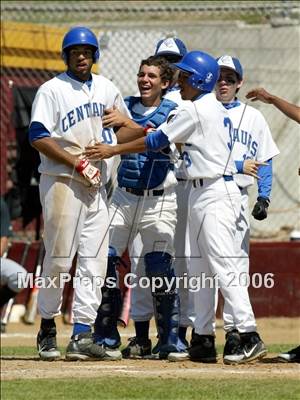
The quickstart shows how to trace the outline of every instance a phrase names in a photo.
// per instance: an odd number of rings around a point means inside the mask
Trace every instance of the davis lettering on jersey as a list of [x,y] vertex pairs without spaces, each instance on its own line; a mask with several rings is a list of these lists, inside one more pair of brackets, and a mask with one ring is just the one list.
[[104,109],[105,107],[103,104],[94,102],[92,103],[86,103],[77,107],[74,109],[70,110],[62,120],[62,131],[65,132],[77,123],[85,119],[93,117],[102,117],[104,113]]
[[[228,142],[228,147],[231,151],[232,149],[232,144],[233,142],[237,142],[242,144],[246,146],[251,155],[251,156],[255,157],[255,156],[257,152],[258,143],[255,141],[251,139],[253,139],[251,133],[248,132],[243,130],[239,130],[235,128],[232,128],[234,129],[229,131],[230,137],[230,142]],[[232,132],[233,130],[233,134],[232,136]]]

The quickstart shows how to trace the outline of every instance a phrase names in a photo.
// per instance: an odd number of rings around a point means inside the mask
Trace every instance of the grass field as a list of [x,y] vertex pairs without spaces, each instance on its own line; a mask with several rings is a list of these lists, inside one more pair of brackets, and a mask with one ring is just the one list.
[[[222,329],[217,328],[217,350],[219,355],[218,364],[194,363],[190,361],[175,363],[151,360],[123,360],[116,362],[66,362],[63,358],[70,337],[71,327],[63,324],[58,319],[58,342],[62,355],[62,360],[53,363],[39,361],[35,346],[36,335],[39,325],[39,319],[33,327],[17,323],[9,325],[7,334],[1,335],[1,400],[78,400],[100,399],[111,400],[141,400],[145,399],[158,400],[265,400],[300,400],[300,365],[279,363],[276,357],[280,352],[289,350],[299,344],[300,336],[300,318],[267,318],[258,320],[259,329],[267,346],[269,353],[262,361],[238,366],[227,366],[222,363],[224,336]],[[127,344],[127,339],[134,333],[131,325],[121,332],[123,346]],[[151,327],[151,341],[156,344],[155,327]]]
[[[172,400],[182,399],[205,400],[293,400],[300,399],[300,382],[297,378],[297,372],[300,379],[300,370],[294,363],[290,378],[288,370],[281,376],[275,369],[288,366],[292,364],[274,364],[274,357],[267,360],[265,364],[257,368],[258,364],[246,365],[234,370],[222,364],[214,365],[214,370],[210,369],[211,365],[187,362],[183,364],[158,361],[155,362],[156,375],[145,376],[145,372],[138,367],[133,370],[126,371],[126,360],[122,360],[125,366],[120,363],[68,363],[63,361],[51,363],[37,361],[37,356],[35,348],[31,346],[10,346],[1,348],[2,362],[10,363],[14,359],[16,367],[25,372],[24,365],[31,363],[31,371],[33,379],[23,378],[2,380],[1,387],[1,400],[22,400],[27,399],[34,400],[47,399],[51,400],[64,399],[69,400],[84,399],[129,400],[133,399]],[[70,369],[70,379],[60,379],[58,374],[55,379],[43,378],[43,370],[46,378],[49,369]],[[103,374],[94,370],[93,377],[81,377],[81,371],[87,366],[92,369],[97,368],[101,364],[110,369],[109,376],[107,376],[107,368]],[[277,344],[269,346],[269,351],[273,354],[290,349],[294,345],[282,345]],[[186,374],[190,364],[198,369],[191,369],[191,374]],[[218,351],[221,355],[223,346],[218,346]],[[36,379],[35,371],[38,371],[40,379]],[[63,355],[65,350],[63,346],[61,350]],[[128,372],[128,377],[123,374]],[[160,370],[161,366],[166,370]],[[170,364],[173,369],[169,369]],[[215,369],[219,369],[220,374]],[[130,375],[134,371],[134,376]]]
[[175,378],[166,379],[156,378],[152,379],[142,378],[127,378],[107,377],[91,379],[74,379],[62,380],[49,380],[3,381],[1,389],[1,399],[6,400],[22,400],[27,399],[34,400],[47,399],[51,400],[64,399],[68,400],[81,399],[100,399],[113,400],[150,399],[154,400],[159,399],[186,400],[190,399],[201,400],[256,400],[260,399],[267,400],[289,400],[300,399],[300,388],[299,381],[295,380],[273,378],[267,379],[243,379],[242,382],[239,378],[219,379],[206,379],[202,377],[179,380]]

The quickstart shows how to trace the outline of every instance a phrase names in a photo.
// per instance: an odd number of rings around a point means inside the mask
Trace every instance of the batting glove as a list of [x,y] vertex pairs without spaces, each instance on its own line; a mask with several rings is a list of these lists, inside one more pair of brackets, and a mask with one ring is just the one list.
[[255,204],[252,212],[252,216],[257,220],[263,220],[267,218],[267,211],[269,204],[269,199],[261,197],[258,197],[257,200],[256,204]]
[[86,159],[81,159],[76,167],[76,171],[81,175],[93,186],[99,185],[101,177],[99,169],[94,166]]

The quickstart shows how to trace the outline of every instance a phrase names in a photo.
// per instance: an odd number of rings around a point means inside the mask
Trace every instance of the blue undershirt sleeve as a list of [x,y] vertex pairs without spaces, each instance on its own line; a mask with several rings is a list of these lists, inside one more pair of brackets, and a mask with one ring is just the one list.
[[170,144],[168,137],[160,130],[150,133],[146,136],[145,145],[146,143],[147,150],[152,151],[158,151],[166,147]]
[[51,136],[49,131],[47,130],[43,124],[39,122],[33,121],[30,126],[29,129],[29,142],[32,143],[37,140],[45,137],[49,137]]
[[235,163],[237,170],[238,173],[243,173],[243,170],[244,160],[238,160],[240,161],[235,161]]
[[272,186],[272,179],[273,175],[272,166],[272,159],[268,159],[270,160],[267,160],[268,165],[264,166],[260,166],[258,170],[258,176],[261,178],[257,180],[258,187],[258,196],[263,198],[270,199],[270,197]]

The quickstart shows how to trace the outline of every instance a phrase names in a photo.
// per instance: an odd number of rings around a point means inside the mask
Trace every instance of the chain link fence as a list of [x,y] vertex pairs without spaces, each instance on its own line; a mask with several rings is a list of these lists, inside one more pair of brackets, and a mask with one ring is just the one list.
[[[245,82],[239,94],[240,100],[245,101],[245,94],[251,87],[264,86],[267,90],[296,104],[300,104],[299,94],[300,74],[300,34],[299,25],[300,9],[298,1],[163,1],[45,1],[1,1],[1,8],[1,190],[2,194],[10,184],[7,165],[16,141],[16,120],[13,116],[16,88],[35,88],[65,68],[60,56],[62,38],[69,27],[77,25],[89,26],[99,37],[101,55],[99,66],[95,66],[94,72],[100,72],[115,82],[125,96],[137,93],[136,76],[140,60],[153,54],[157,41],[167,35],[180,37],[186,44],[189,50],[203,50],[216,57],[226,53],[239,58],[245,70]],[[300,191],[298,169],[300,164],[299,125],[287,118],[272,106],[256,102],[254,106],[261,110],[269,124],[274,138],[281,152],[274,160],[274,182],[268,220],[259,222],[252,219],[252,237],[278,239],[288,236],[291,230],[300,228]],[[250,207],[256,202],[257,190],[253,186],[250,196]]]

